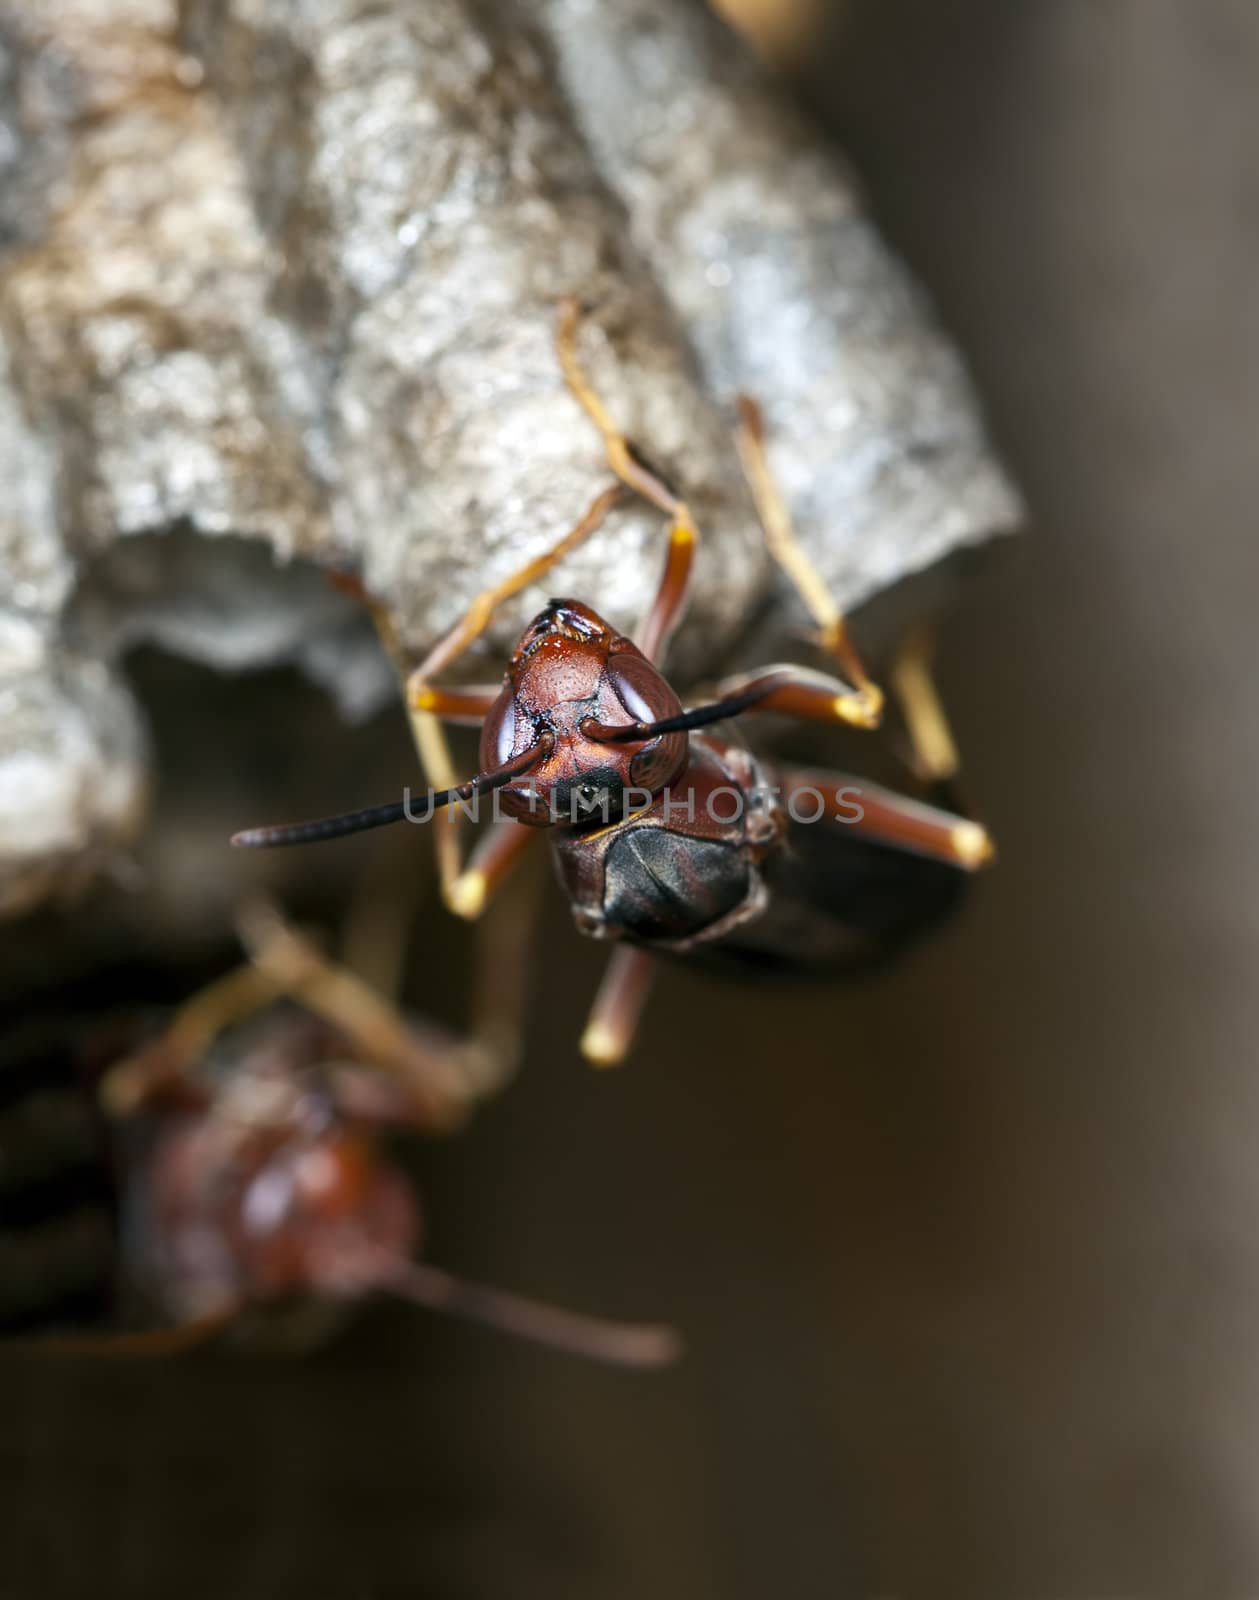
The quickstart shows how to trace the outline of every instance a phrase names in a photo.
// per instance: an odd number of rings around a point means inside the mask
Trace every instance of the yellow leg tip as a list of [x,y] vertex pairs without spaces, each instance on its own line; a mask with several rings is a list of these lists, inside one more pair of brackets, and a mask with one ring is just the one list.
[[486,902],[488,885],[485,875],[478,871],[469,871],[457,878],[450,886],[445,897],[448,908],[452,913],[466,920],[475,920],[482,912]]
[[855,693],[835,697],[832,704],[836,718],[852,726],[867,730],[876,729],[881,723],[884,701],[883,692],[875,685],[871,684]]
[[989,864],[995,857],[995,846],[987,830],[977,823],[967,821],[958,824],[952,831],[951,840],[952,848],[960,863],[969,870]]
[[421,688],[412,692],[410,696],[410,703],[413,709],[426,712],[433,710],[437,703],[435,692],[427,688]]
[[625,1050],[624,1042],[605,1025],[596,1021],[588,1025],[581,1039],[581,1053],[588,1063],[599,1068],[607,1068],[620,1065],[624,1058]]

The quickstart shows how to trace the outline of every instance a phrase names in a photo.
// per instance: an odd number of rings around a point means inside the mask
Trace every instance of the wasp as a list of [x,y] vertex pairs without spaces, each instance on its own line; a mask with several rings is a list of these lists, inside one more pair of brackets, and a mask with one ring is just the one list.
[[652,1367],[675,1360],[680,1342],[669,1327],[611,1323],[460,1278],[419,1258],[423,1216],[413,1180],[386,1148],[389,1137],[448,1133],[461,1126],[474,1103],[501,1082],[502,1059],[491,1032],[460,1036],[405,1017],[354,972],[333,962],[269,906],[259,904],[242,914],[241,933],[250,955],[245,964],[192,995],[153,1039],[108,1067],[96,1091],[106,1124],[116,1212],[113,1299],[104,1331],[28,1340],[44,1352],[154,1354],[178,1351],[231,1330],[304,1339],[323,1331],[339,1310],[381,1293],[473,1320],[553,1348],[621,1366]]
[[[904,650],[891,676],[921,794],[912,797],[849,774],[761,759],[722,725],[753,712],[870,732],[883,722],[886,696],[865,668],[845,618],[800,543],[769,469],[761,413],[749,396],[739,398],[738,449],[771,556],[811,614],[828,671],[781,663],[721,680],[707,699],[685,708],[660,667],[670,638],[683,620],[699,534],[686,502],[620,431],[587,376],[577,351],[582,310],[571,299],[561,307],[556,351],[566,384],[602,438],[613,481],[555,546],[482,594],[406,680],[406,698],[422,763],[437,788],[429,797],[445,903],[462,918],[476,918],[533,836],[545,831],[579,930],[616,944],[582,1038],[582,1052],[597,1065],[619,1062],[630,1047],[655,956],[671,956],[737,969],[764,964],[845,973],[887,958],[953,906],[965,876],[993,860],[993,843],[983,826],[954,809],[958,755],[920,643]],[[624,494],[639,494],[667,518],[667,547],[660,587],[635,639],[577,599],[555,598],[524,629],[500,685],[446,688],[439,680],[484,632],[494,612],[595,531]],[[309,823],[249,829],[234,836],[236,846],[300,845],[417,817],[406,800]],[[459,783],[444,731],[444,723],[480,726],[480,772]],[[491,795],[497,819],[464,863],[456,836],[460,814]],[[406,665],[381,607],[377,622],[400,667]]]

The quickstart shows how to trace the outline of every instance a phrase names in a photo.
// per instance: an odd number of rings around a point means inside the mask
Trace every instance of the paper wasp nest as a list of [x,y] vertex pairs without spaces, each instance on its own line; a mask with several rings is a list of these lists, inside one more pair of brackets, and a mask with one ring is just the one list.
[[[847,605],[1017,522],[1017,499],[988,453],[962,367],[859,209],[851,185],[713,20],[679,0],[550,0],[539,8],[474,0],[46,0],[0,0],[0,642],[6,716],[0,736],[0,909],[27,906],[139,821],[145,745],[116,664],[126,647],[146,639],[229,671],[294,660],[339,694],[349,712],[380,700],[388,686],[352,607],[288,564],[296,558],[359,570],[416,651],[435,641],[486,582],[503,576],[574,523],[608,477],[597,439],[562,386],[551,346],[557,300],[576,292],[590,308],[584,354],[615,416],[687,494],[705,535],[681,676],[728,655],[753,617],[796,616],[768,569],[729,435],[732,391],[752,389],[767,406],[775,464],[815,556]],[[547,592],[579,594],[629,627],[649,599],[662,549],[658,515],[626,506],[589,545],[503,615],[485,646],[497,658]]]

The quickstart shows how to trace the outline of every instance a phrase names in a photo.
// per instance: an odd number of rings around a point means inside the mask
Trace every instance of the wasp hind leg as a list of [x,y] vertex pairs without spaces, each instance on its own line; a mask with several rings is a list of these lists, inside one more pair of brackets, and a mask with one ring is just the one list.
[[929,630],[921,630],[902,649],[890,673],[890,688],[899,708],[909,747],[908,765],[926,793],[923,799],[901,794],[856,775],[788,768],[781,775],[784,800],[798,803],[814,792],[821,797],[822,815],[852,827],[855,836],[973,871],[993,863],[997,853],[990,833],[958,804],[956,780],[961,766],[957,747],[930,669],[934,643]]
[[931,669],[935,643],[930,630],[923,629],[912,636],[902,648],[890,675],[891,689],[900,709],[909,743],[913,772],[923,783],[934,786],[952,784],[960,771],[960,756]]
[[833,821],[850,828],[854,836],[970,871],[985,867],[995,859],[995,846],[983,825],[954,812],[900,794],[852,774],[789,767],[780,772],[781,793],[791,815],[810,822]]

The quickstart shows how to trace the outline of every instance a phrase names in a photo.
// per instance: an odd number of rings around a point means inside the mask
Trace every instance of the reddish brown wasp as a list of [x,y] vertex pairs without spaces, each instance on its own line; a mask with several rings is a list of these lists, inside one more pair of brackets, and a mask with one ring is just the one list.
[[[545,828],[579,928],[596,937],[619,941],[583,1037],[583,1053],[598,1064],[619,1061],[629,1045],[655,953],[731,963],[769,962],[841,970],[882,958],[943,912],[956,896],[961,875],[990,861],[993,847],[983,827],[933,802],[948,801],[956,753],[921,650],[904,653],[892,677],[925,796],[914,799],[845,774],[760,761],[735,739],[706,729],[754,710],[808,721],[873,730],[883,717],[884,695],[865,670],[841,613],[800,546],[768,470],[759,411],[747,398],[740,401],[739,450],[772,555],[817,624],[819,647],[839,676],[782,664],[724,680],[707,701],[685,710],[657,665],[684,612],[698,533],[687,505],[619,432],[577,360],[578,307],[570,301],[562,308],[557,351],[568,386],[599,431],[616,480],[551,550],[484,594],[408,678],[407,694],[421,759],[439,792],[431,796],[445,900],[463,917],[476,917],[535,831]],[[442,688],[436,680],[481,636],[495,608],[530,584],[601,524],[620,494],[640,494],[669,518],[668,548],[661,585],[635,642],[577,599],[556,599],[524,629],[500,687]],[[402,820],[411,813],[400,803],[306,824],[253,829],[235,836],[238,845],[269,846],[311,842]],[[461,866],[454,804],[493,792],[500,817]],[[441,722],[480,724],[480,774],[458,784]]]
[[325,1312],[380,1292],[475,1320],[554,1348],[626,1366],[656,1366],[676,1358],[679,1341],[667,1327],[625,1325],[577,1314],[453,1276],[416,1258],[422,1219],[413,1181],[382,1147],[386,1135],[449,1132],[463,1121],[473,1101],[497,1085],[501,1051],[489,1035],[457,1037],[404,1018],[352,972],[332,962],[270,909],[256,906],[241,921],[251,960],[186,1001],[159,1036],[107,1071],[99,1091],[109,1123],[119,1212],[115,1323],[138,1330],[43,1339],[42,1350],[145,1354],[180,1349],[231,1327],[254,1325],[289,1309],[288,1333],[318,1328]]

